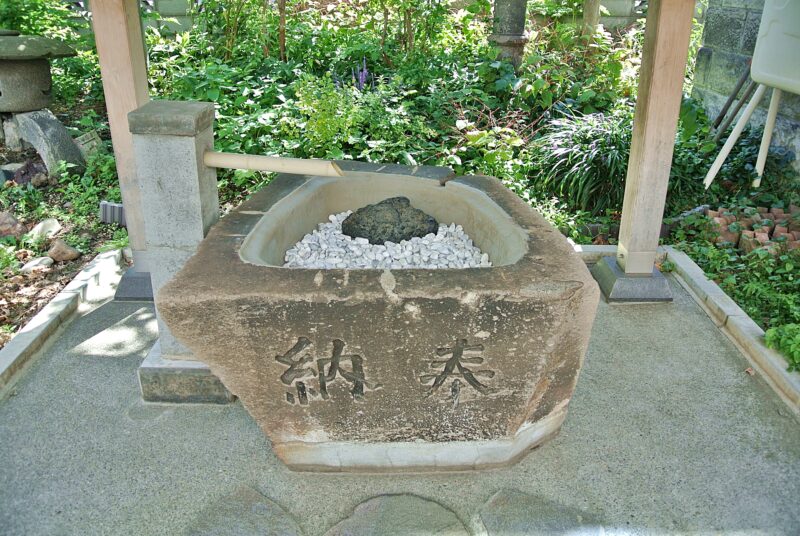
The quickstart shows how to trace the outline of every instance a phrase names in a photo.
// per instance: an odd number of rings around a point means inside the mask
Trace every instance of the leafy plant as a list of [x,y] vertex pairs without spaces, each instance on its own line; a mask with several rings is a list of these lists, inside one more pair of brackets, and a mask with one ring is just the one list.
[[624,190],[624,182],[630,145],[630,132],[633,110],[628,106],[616,108],[613,112],[571,116],[550,121],[549,131],[532,143],[529,149],[531,156],[531,188],[538,193],[556,195],[571,208],[586,211],[596,215],[621,206]]
[[10,271],[12,273],[16,271],[16,268],[19,262],[15,254],[15,248],[11,245],[0,242],[0,279],[5,277],[5,274]]
[[582,12],[583,0],[532,0],[528,5],[528,12],[532,14],[550,18],[561,18],[568,17],[575,18]]
[[63,167],[61,173],[59,184],[59,189],[65,201],[71,204],[71,211],[75,216],[85,218],[96,214],[101,200],[120,202],[121,197],[113,154],[104,149],[90,155],[87,160],[85,172],[81,175],[72,173],[70,167]]
[[[530,156],[530,187],[540,194],[557,196],[573,208],[600,214],[608,210],[619,210],[622,204],[632,128],[633,108],[623,103],[609,112],[590,114],[572,114],[550,121],[544,134],[532,142],[528,150]],[[760,138],[760,131],[753,129],[748,130],[723,166],[716,181],[709,190],[705,190],[702,180],[715,158],[718,147],[709,137],[710,128],[707,116],[698,103],[688,98],[683,103],[674,149],[665,213],[670,216],[704,203],[721,204],[749,199],[766,199],[770,197],[794,199],[798,196],[798,178],[790,166],[792,156],[783,151],[772,151],[768,157],[764,185],[755,193],[751,186]]]
[[786,324],[800,322],[800,294],[796,291],[800,277],[800,250],[785,251],[775,255],[762,248],[756,249],[744,255],[731,245],[717,246],[709,242],[699,240],[683,242],[676,245],[689,255],[704,271],[708,277],[717,282],[724,291],[736,301],[755,322],[765,329]]
[[110,239],[106,240],[102,246],[98,248],[98,252],[112,251],[113,250],[122,249],[129,246],[129,239],[127,231],[125,228],[116,228],[114,231]]
[[765,334],[765,338],[767,346],[782,352],[789,362],[788,371],[800,371],[800,323],[791,323],[768,329]]

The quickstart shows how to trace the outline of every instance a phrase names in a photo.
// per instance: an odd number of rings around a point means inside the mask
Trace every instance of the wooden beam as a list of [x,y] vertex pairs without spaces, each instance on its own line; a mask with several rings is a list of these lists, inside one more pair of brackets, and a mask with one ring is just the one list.
[[651,275],[653,268],[663,215],[680,107],[695,1],[691,0],[651,0],[648,7],[643,54],[633,128],[631,150],[628,165],[617,258],[619,265],[629,275]]
[[132,138],[128,127],[127,114],[145,104],[149,100],[147,80],[146,57],[140,17],[138,0],[93,0],[91,4],[92,20],[112,140],[131,248],[134,252],[134,263],[137,258],[137,252],[145,251],[144,231],[139,190],[133,155]]

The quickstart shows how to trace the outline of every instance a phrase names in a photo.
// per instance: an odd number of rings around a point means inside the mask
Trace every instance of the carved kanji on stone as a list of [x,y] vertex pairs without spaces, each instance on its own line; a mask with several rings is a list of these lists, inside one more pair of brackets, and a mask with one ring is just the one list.
[[[281,382],[288,386],[294,385],[296,388],[297,396],[290,392],[286,392],[286,398],[289,403],[294,404],[296,399],[302,406],[308,404],[308,397],[309,393],[305,383],[300,379],[308,377],[313,377],[317,374],[313,367],[314,356],[310,353],[311,341],[305,337],[299,337],[297,343],[283,355],[275,358],[278,362],[289,367],[280,377]],[[311,364],[311,368],[307,368]]]
[[[360,355],[350,354],[342,354],[346,343],[336,338],[333,342],[333,350],[331,358],[322,358],[317,361],[318,366],[320,391],[324,400],[329,397],[327,390],[328,384],[336,380],[337,374],[342,376],[345,380],[352,384],[351,393],[354,399],[361,400],[364,395],[364,389],[366,382],[363,367],[363,359]],[[349,371],[342,367],[342,361],[349,361],[351,366]],[[326,372],[325,365],[330,363]]]
[[466,339],[458,339],[452,347],[441,347],[436,349],[436,355],[445,359],[433,359],[430,364],[431,369],[443,369],[437,374],[425,374],[420,377],[420,381],[424,384],[431,384],[429,396],[438,391],[450,378],[455,379],[451,385],[451,397],[457,401],[461,387],[460,377],[470,386],[482,394],[487,394],[491,389],[477,378],[491,378],[496,374],[490,369],[475,370],[466,365],[482,365],[485,359],[480,355],[484,349],[482,344],[469,345]]
[[[354,400],[362,400],[366,389],[373,389],[379,387],[368,382],[365,377],[363,356],[343,353],[346,345],[344,341],[337,339],[333,340],[333,349],[330,357],[318,358],[313,357],[311,341],[305,337],[299,337],[296,344],[283,355],[276,356],[276,360],[289,368],[281,374],[280,380],[284,385],[296,387],[296,395],[292,392],[286,392],[286,400],[291,404],[307,405],[310,400],[318,399],[327,400],[331,397],[328,391],[330,384],[336,381],[339,377],[352,385],[350,392]],[[319,380],[318,390],[308,385],[310,380],[315,377]]]

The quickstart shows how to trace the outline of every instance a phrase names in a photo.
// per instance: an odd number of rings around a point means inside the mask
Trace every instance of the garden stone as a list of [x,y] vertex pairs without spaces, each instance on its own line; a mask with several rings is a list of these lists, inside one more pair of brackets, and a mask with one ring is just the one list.
[[[4,182],[9,180],[13,180],[15,173],[25,164],[21,163],[13,163],[0,166],[0,182]],[[2,140],[0,140],[0,144],[2,144]]]
[[45,175],[45,183],[46,181],[46,168],[43,162],[37,158],[37,159],[28,160],[20,167],[16,171],[12,179],[16,184],[22,185],[30,183],[36,175],[43,174]]
[[422,237],[430,233],[436,233],[438,229],[438,224],[434,218],[426,213],[411,206],[408,197],[394,197],[372,205],[368,205],[357,210],[345,219],[342,225],[342,232],[353,238],[359,237],[367,239],[371,244],[384,244],[388,242],[398,243],[404,240],[409,240],[414,237]]
[[202,510],[197,520],[183,533],[187,536],[302,536],[303,533],[294,518],[281,507],[250,487],[242,486]]
[[33,239],[49,239],[56,235],[62,228],[61,224],[54,218],[48,218],[43,220],[36,225],[28,232],[28,236]]
[[[490,267],[491,263],[487,254],[483,254],[473,243],[460,225],[440,225],[437,234],[430,233],[422,237],[414,237],[410,240],[404,240],[397,244],[390,242],[383,244],[370,244],[366,238],[359,237],[355,239],[342,233],[342,222],[352,214],[351,210],[328,216],[327,222],[318,224],[317,229],[305,235],[303,239],[287,250],[284,259],[286,268],[374,268],[376,259],[381,259],[380,268],[449,268]],[[430,258],[434,251],[448,250],[447,258]]]
[[30,182],[33,187],[40,188],[49,185],[49,177],[44,173],[37,173],[31,178]]
[[[25,112],[41,109],[50,105],[52,98],[52,81],[49,61],[45,59],[40,59],[20,61],[5,61],[0,58],[0,112],[6,113]],[[6,39],[0,37],[0,43]]]
[[22,224],[9,212],[0,212],[0,237],[12,236],[16,238],[19,238],[27,232],[27,228]]
[[62,58],[76,55],[75,50],[61,41],[40,36],[11,36],[5,35],[0,37],[0,60],[7,61],[19,61],[41,59],[51,59]]
[[4,142],[6,148],[13,151],[19,151],[23,149],[23,143],[20,137],[17,124],[13,117],[2,120],[2,126]]
[[467,536],[468,532],[454,513],[436,502],[408,494],[399,495],[383,495],[372,498],[358,505],[350,516],[330,529],[324,536],[401,536],[416,535]]
[[56,239],[52,244],[48,252],[48,256],[55,261],[60,262],[70,261],[78,258],[81,254],[77,249],[69,245],[61,239]]
[[34,147],[43,160],[49,174],[55,174],[61,161],[76,165],[75,171],[81,172],[85,166],[85,162],[80,150],[61,122],[49,110],[39,110],[34,112],[16,114],[15,118],[19,132],[19,136]]
[[532,536],[571,535],[589,536],[606,534],[596,517],[580,510],[562,505],[542,497],[527,494],[511,489],[503,489],[492,496],[477,514],[478,521],[484,526],[486,536],[516,536],[521,535]]
[[26,263],[20,270],[21,273],[29,273],[37,269],[45,268],[51,266],[54,262],[52,258],[45,256],[47,257],[39,257],[32,260]]

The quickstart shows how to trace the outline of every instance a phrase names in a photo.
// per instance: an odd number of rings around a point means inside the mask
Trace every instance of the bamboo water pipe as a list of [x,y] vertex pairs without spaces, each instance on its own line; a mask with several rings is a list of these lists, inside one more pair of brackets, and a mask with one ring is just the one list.
[[334,177],[339,177],[344,174],[334,161],[327,160],[305,159],[230,153],[211,151],[206,151],[203,158],[205,166],[219,168],[243,169],[247,170],[306,175]]

